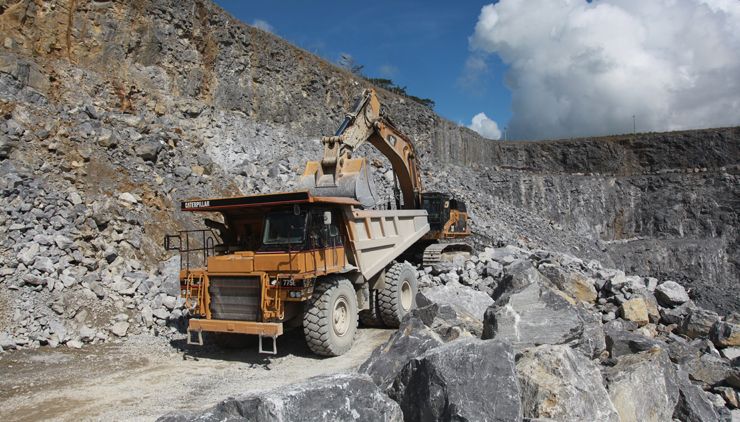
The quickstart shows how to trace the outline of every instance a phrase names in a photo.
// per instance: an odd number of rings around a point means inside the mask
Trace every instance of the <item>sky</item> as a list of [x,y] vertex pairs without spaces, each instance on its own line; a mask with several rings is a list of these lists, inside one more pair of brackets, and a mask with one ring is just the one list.
[[368,77],[389,78],[415,96],[435,100],[435,112],[490,139],[548,139],[628,133],[635,131],[659,131],[740,125],[740,0],[520,0],[503,0],[495,2],[425,0],[354,2],[329,0],[318,2],[291,0],[263,2],[231,0],[216,0],[218,4],[238,19],[271,32],[300,47],[336,63],[341,54],[349,54]]

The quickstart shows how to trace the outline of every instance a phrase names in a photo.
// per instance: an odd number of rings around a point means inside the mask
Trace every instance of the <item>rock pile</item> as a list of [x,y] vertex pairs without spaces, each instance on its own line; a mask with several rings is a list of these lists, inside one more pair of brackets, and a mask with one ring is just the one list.
[[[484,421],[546,420],[577,421],[588,420],[611,421],[630,420],[735,421],[739,416],[740,368],[737,313],[722,317],[695,305],[679,283],[629,275],[602,266],[598,261],[585,261],[566,254],[508,246],[488,249],[441,271],[434,268],[418,269],[424,287],[416,300],[420,307],[410,313],[385,345],[380,346],[357,371],[363,376],[367,375],[378,388],[371,393],[383,397],[378,403],[397,403],[405,421],[479,420]],[[170,420],[214,420],[235,400],[231,398],[205,413],[182,415]],[[366,417],[351,388],[337,400],[357,409],[359,421]],[[242,407],[241,417],[255,418],[262,413],[256,407]],[[278,393],[273,406],[280,407],[295,403]],[[306,387],[319,394],[324,381],[317,378],[315,387]],[[255,398],[236,399],[241,404]],[[377,415],[373,409],[367,415]]]
[[2,350],[47,345],[54,347],[64,344],[73,348],[81,348],[83,343],[96,343],[145,331],[167,331],[166,322],[179,320],[184,314],[178,299],[179,287],[177,280],[163,275],[165,268],[149,270],[136,257],[135,251],[142,247],[142,217],[138,198],[126,191],[116,200],[86,202],[82,193],[71,187],[66,190],[44,184],[29,175],[11,169],[5,161],[0,167],[0,185],[5,205],[0,211],[0,230],[3,234],[0,276],[0,285],[6,291],[3,296],[12,298],[10,323],[0,335]]

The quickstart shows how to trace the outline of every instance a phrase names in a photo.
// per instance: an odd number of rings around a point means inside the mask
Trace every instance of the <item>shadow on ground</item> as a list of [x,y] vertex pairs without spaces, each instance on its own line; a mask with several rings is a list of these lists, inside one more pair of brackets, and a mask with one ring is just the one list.
[[[295,356],[318,360],[325,358],[314,354],[308,347],[300,330],[294,329],[277,338],[277,354],[259,354],[258,337],[251,335],[204,333],[203,340],[205,345],[201,346],[188,344],[186,338],[174,339],[169,342],[172,347],[183,353],[183,360],[212,359],[247,363],[253,366],[261,366],[268,370],[270,364],[273,360],[289,356]],[[265,337],[263,346],[269,350],[272,345],[272,340]]]

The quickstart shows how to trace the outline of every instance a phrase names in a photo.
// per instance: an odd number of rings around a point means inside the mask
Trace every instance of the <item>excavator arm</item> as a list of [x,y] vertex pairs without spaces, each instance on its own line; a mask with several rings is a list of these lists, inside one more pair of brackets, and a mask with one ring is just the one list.
[[322,138],[324,152],[321,161],[308,162],[304,173],[300,181],[301,186],[310,190],[316,195],[327,196],[343,196],[356,198],[367,208],[374,206],[377,201],[365,158],[352,158],[353,152],[368,141],[390,161],[402,195],[404,209],[417,209],[421,207],[422,199],[422,184],[416,159],[416,155],[412,142],[405,136],[385,117],[381,114],[380,105],[374,89],[364,91],[351,113],[347,114],[334,136]]

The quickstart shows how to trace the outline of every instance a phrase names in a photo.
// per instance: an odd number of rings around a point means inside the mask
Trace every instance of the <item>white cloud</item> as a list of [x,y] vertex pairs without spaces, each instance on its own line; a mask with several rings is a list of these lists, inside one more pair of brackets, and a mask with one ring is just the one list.
[[484,90],[485,86],[484,76],[488,70],[488,66],[483,56],[479,54],[475,54],[468,57],[461,75],[457,81],[458,86],[473,94],[482,94]]
[[637,131],[664,130],[735,125],[740,124],[740,0],[595,0],[590,3],[583,0],[501,0],[498,4],[483,6],[469,44],[474,54],[498,54],[509,67],[506,82],[512,92],[513,115],[508,127],[513,138],[551,138],[632,132],[632,115],[636,115]]
[[274,27],[266,21],[261,19],[255,19],[251,25],[262,30],[270,33],[274,33]]
[[485,113],[481,112],[474,116],[472,119],[471,125],[467,127],[479,134],[485,138],[496,140],[500,139],[502,134],[496,122],[485,115]]
[[395,66],[389,64],[385,64],[380,66],[379,71],[380,75],[385,78],[391,78],[395,76],[398,72],[398,68]]

